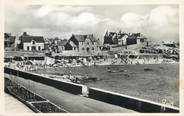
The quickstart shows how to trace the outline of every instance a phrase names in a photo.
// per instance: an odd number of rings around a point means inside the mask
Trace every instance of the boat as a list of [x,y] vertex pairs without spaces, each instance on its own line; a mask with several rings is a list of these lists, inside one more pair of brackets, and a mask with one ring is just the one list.
[[109,70],[106,72],[113,73],[117,73],[119,71],[115,70]]

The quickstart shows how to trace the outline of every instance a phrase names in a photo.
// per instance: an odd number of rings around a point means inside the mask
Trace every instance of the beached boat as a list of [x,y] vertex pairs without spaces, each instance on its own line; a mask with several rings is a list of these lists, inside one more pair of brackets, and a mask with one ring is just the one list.
[[120,71],[115,70],[108,70],[107,72],[112,73],[116,73]]

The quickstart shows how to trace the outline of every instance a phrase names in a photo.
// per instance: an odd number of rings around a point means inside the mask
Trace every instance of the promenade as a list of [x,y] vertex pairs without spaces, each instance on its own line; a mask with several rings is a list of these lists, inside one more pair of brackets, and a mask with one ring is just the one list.
[[30,90],[40,95],[49,100],[62,108],[71,113],[114,113],[127,113],[136,112],[131,110],[128,109],[113,105],[99,101],[84,97],[83,97],[79,95],[74,95],[57,89],[47,85],[36,82],[29,80],[21,78],[14,78],[13,80],[29,89]]
[[34,113],[34,112],[21,102],[17,100],[17,99],[6,93],[5,94],[5,112],[8,113]]

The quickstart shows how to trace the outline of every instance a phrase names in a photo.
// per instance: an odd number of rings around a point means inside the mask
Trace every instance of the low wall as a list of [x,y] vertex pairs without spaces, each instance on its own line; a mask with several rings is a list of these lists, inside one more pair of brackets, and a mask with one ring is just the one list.
[[82,94],[82,91],[83,85],[67,82],[62,81],[58,80],[45,77],[42,76],[38,74],[22,71],[9,68],[5,67],[4,70],[5,73],[19,77],[26,79],[27,79],[37,82],[45,84],[56,88],[70,93],[75,94]]
[[[5,78],[5,92],[11,95],[16,98],[21,102],[27,106],[33,111],[37,113],[52,113],[50,112],[55,113],[67,113],[67,111],[63,109],[55,104],[54,104],[48,100],[33,92],[32,92],[23,86],[20,85],[14,82],[13,82],[9,79]],[[36,104],[40,104],[38,106],[34,105]],[[36,99],[36,98],[40,98],[41,99]],[[47,106],[48,107],[43,107],[43,106]],[[40,106],[41,104],[42,106],[42,107]]]
[[[101,101],[115,105],[117,105],[125,108],[134,110],[140,112],[146,112],[155,113],[164,112],[173,113],[177,113],[179,112],[179,108],[174,107],[163,104],[158,103],[151,101],[137,98],[126,95],[108,91],[100,89],[89,87],[88,90],[88,96],[89,98]],[[83,94],[86,86],[78,84],[60,81],[58,80],[45,77],[33,73],[16,70],[9,68],[4,68],[4,72],[8,74],[13,75],[27,79],[28,79],[41,83],[51,86],[64,91],[74,94]]]
[[103,90],[95,88],[89,88],[89,98],[96,99],[94,100],[99,100],[105,102],[115,105],[117,105],[126,108],[134,110],[140,112],[146,112],[155,113],[164,112],[173,113],[177,113],[179,112],[179,108],[177,108],[158,103],[147,100],[141,99],[134,97],[113,92]]

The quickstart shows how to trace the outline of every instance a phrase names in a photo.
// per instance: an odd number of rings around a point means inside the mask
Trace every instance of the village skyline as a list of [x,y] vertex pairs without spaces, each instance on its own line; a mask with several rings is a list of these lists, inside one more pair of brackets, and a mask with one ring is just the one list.
[[[116,32],[120,30],[126,33],[143,33],[145,36],[154,41],[179,41],[179,31],[178,6],[176,5],[133,5],[101,6],[103,5],[97,6],[72,6],[52,5],[54,6],[46,5],[39,5],[19,6],[9,7],[13,4],[9,3],[11,4],[6,5],[6,9],[5,16],[5,32],[11,33],[16,36],[20,36],[22,32],[27,32],[32,35],[39,36],[43,36],[46,38],[53,38],[57,37],[63,39],[68,39],[73,34],[93,34],[98,38],[99,38],[101,42],[106,31],[111,31]],[[21,19],[21,23],[17,24],[18,23]],[[114,11],[116,13],[110,13]]]
[[181,42],[181,21],[178,17],[182,18],[181,11],[181,4],[171,4],[160,2],[139,2],[141,3],[127,1],[117,4],[117,2],[99,1],[98,5],[93,1],[89,3],[83,0],[79,3],[80,0],[67,4],[62,3],[46,4],[45,1],[35,2],[39,0],[14,0],[5,2],[4,13],[4,54],[4,89],[5,113],[11,113],[15,112],[20,113],[28,112],[41,113],[134,113],[177,113],[181,112],[180,105],[180,86],[178,86],[180,81]]

